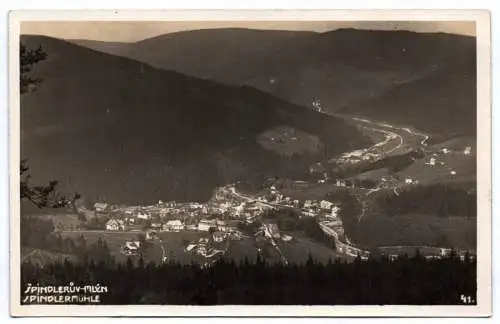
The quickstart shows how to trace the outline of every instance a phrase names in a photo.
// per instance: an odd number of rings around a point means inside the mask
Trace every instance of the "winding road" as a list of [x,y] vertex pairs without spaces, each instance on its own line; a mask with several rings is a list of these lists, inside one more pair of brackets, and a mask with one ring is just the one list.
[[[426,146],[430,135],[424,134],[406,127],[399,127],[386,123],[372,121],[353,116],[335,113],[326,112],[322,109],[318,112],[331,116],[348,120],[352,123],[359,127],[384,134],[384,140],[361,150],[366,152],[371,151],[377,151],[380,155],[385,156],[392,154],[403,153],[403,149],[420,148]],[[245,201],[255,201],[258,205],[274,208],[292,208],[289,206],[259,201],[253,197],[242,194],[236,191],[234,185],[229,185],[228,187],[231,194]],[[366,212],[368,202],[360,197],[355,197],[362,204],[362,210],[358,218],[359,223]],[[360,195],[366,197],[383,189],[378,187],[374,189],[370,189]],[[360,250],[346,240],[348,242],[337,242],[343,245],[348,245],[353,249]],[[388,189],[398,195],[397,186]],[[279,246],[274,242],[277,248],[279,253]],[[339,236],[334,236],[337,241]],[[346,154],[352,153],[348,151]]]
[[430,135],[412,129],[408,127],[400,127],[384,122],[379,122],[348,115],[322,111],[321,113],[331,116],[347,120],[359,127],[382,133],[386,136],[385,140],[370,147],[367,149],[379,148],[387,145],[392,141],[397,141],[397,145],[393,148],[387,150],[382,154],[387,155],[392,154],[404,147],[425,147],[430,137]]

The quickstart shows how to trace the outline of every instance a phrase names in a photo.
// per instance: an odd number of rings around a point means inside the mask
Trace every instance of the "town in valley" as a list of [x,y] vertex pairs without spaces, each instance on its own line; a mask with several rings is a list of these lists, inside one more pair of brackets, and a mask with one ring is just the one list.
[[19,189],[20,213],[12,224],[19,225],[20,251],[21,303],[48,304],[49,298],[81,304],[79,296],[35,296],[28,287],[80,287],[107,286],[107,292],[98,298],[101,305],[145,304],[164,305],[452,305],[477,302],[476,264],[478,249],[478,218],[486,216],[478,205],[478,173],[480,169],[478,139],[477,48],[474,21],[457,24],[469,28],[460,34],[454,22],[284,21],[207,21],[202,22],[152,21],[25,21],[19,27],[20,101],[20,173]]
[[[332,250],[328,260],[339,258],[349,261],[359,258],[367,260],[373,248],[353,243],[344,229],[343,218],[353,215],[343,216],[343,201],[334,199],[303,199],[312,188],[348,193],[354,196],[362,207],[357,217],[359,221],[367,213],[370,195],[385,192],[395,195],[420,183],[418,174],[402,176],[393,173],[370,175],[371,170],[345,178],[331,178],[322,163],[318,161],[309,168],[310,180],[298,180],[267,178],[257,191],[241,190],[238,183],[225,185],[217,188],[208,202],[191,202],[161,201],[148,205],[118,205],[100,201],[90,206],[73,206],[86,222],[56,222],[56,229],[67,236],[81,235],[102,236],[103,240],[109,237],[119,241],[114,252],[127,257],[142,256],[146,247],[155,246],[162,251],[152,258],[158,262],[176,261],[176,254],[186,254],[203,265],[209,265],[220,257],[230,255],[232,245],[247,242],[252,246],[253,256],[258,254],[271,260],[274,252],[278,261],[288,262],[287,257],[279,247],[305,240],[314,240]],[[364,163],[369,166],[390,156],[418,153],[418,160],[429,174],[434,172],[436,177],[445,174],[450,180],[457,176],[457,172],[453,167],[453,161],[471,159],[472,145],[448,147],[441,145],[429,147],[426,142],[429,137],[407,128],[396,128],[385,123],[373,124],[366,119],[352,118],[361,127],[384,135],[383,140],[368,148],[342,154],[323,163],[327,165],[333,161],[337,166],[346,169],[355,168]],[[417,250],[427,258],[441,258],[449,255],[454,247],[430,245],[384,246],[377,251],[394,260],[403,255],[413,254]],[[273,215],[287,210],[299,219],[307,219],[316,223],[326,237],[330,238],[329,243],[293,230],[281,228]],[[167,236],[187,234],[180,247],[178,241],[172,247]],[[282,134],[281,143],[298,141],[294,131]],[[462,259],[467,253],[474,255],[474,249],[459,248],[455,251]],[[418,142],[418,151],[410,146]],[[320,110],[316,101],[312,108]],[[412,156],[411,162],[417,160]]]

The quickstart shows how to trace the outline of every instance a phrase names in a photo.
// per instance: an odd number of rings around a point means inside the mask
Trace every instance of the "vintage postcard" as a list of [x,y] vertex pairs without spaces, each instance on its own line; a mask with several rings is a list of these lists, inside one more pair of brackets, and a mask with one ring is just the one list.
[[490,19],[488,11],[275,11],[19,11],[10,13],[10,133],[11,316],[489,316],[491,312],[491,234]]

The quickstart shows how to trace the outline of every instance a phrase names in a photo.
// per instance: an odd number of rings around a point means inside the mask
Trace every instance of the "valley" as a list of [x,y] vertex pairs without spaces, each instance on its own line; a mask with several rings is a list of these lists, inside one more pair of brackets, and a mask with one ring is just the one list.
[[[66,41],[42,36],[23,36],[20,40],[32,49],[42,45],[49,58],[31,71],[44,81],[22,99],[22,154],[28,158],[36,182],[60,179],[61,191],[82,193],[87,209],[95,202],[105,202],[115,206],[149,206],[166,199],[178,203],[212,204],[214,192],[222,190],[239,203],[257,204],[262,209],[254,216],[260,223],[264,210],[295,210],[301,217],[287,220],[290,224],[310,217],[325,236],[319,242],[294,230],[283,231],[297,238],[292,242],[277,242],[271,233],[258,243],[262,233],[270,233],[264,222],[259,235],[233,242],[225,236],[226,247],[219,250],[240,260],[262,254],[264,243],[268,260],[304,260],[305,249],[323,261],[339,257],[351,260],[358,255],[365,259],[376,249],[395,257],[419,247],[427,257],[441,257],[457,248],[462,255],[475,249],[476,222],[470,201],[475,194],[476,178],[475,99],[475,39],[465,36],[403,32],[339,30],[326,33],[294,32],[274,32],[227,29],[175,33],[135,43],[112,43],[77,40]],[[183,234],[164,233],[148,259],[163,262],[166,249],[184,263],[203,260],[187,252]],[[63,236],[83,234],[92,241],[101,236],[110,241],[114,255],[123,259],[124,255],[117,253],[125,241],[131,241],[137,233],[108,233],[101,223],[97,233],[82,228],[62,231]],[[331,218],[319,207],[305,208],[311,202],[331,202],[342,210],[342,216]],[[183,222],[192,226],[213,216],[224,218],[221,213],[204,212],[193,218],[183,214]],[[448,208],[448,200],[462,197],[467,203]],[[441,195],[442,202],[426,199],[427,191]],[[242,224],[254,224],[237,213],[234,219]],[[194,240],[206,240],[205,235],[187,233]],[[418,197],[418,209],[405,197]],[[153,228],[147,227],[136,231],[147,234]],[[274,191],[272,199],[262,199]],[[240,252],[230,253],[230,245]],[[363,43],[362,54],[356,46]],[[210,35],[210,45],[203,42]],[[79,57],[79,65],[71,64]]]

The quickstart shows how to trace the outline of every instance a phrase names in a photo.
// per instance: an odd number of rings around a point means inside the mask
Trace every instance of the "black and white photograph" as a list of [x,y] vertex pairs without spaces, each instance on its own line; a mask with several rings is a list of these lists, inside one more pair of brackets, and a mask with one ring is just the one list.
[[[136,315],[143,316],[141,307],[197,306],[202,307],[252,306],[254,316],[264,315],[268,305],[296,311],[303,306],[319,306],[323,317],[345,306],[364,306],[390,311],[390,306],[424,307],[457,306],[455,314],[488,314],[491,304],[491,243],[489,61],[489,15],[476,11],[455,15],[407,14],[374,15],[350,13],[349,20],[333,13],[318,16],[267,12],[266,20],[251,14],[194,15],[148,18],[137,13],[107,20],[105,15],[74,12],[67,15],[11,14],[10,46],[10,149],[12,310],[21,316],[56,315],[66,307],[84,315],[102,307],[136,306]],[[100,311],[109,315],[125,313]]]

